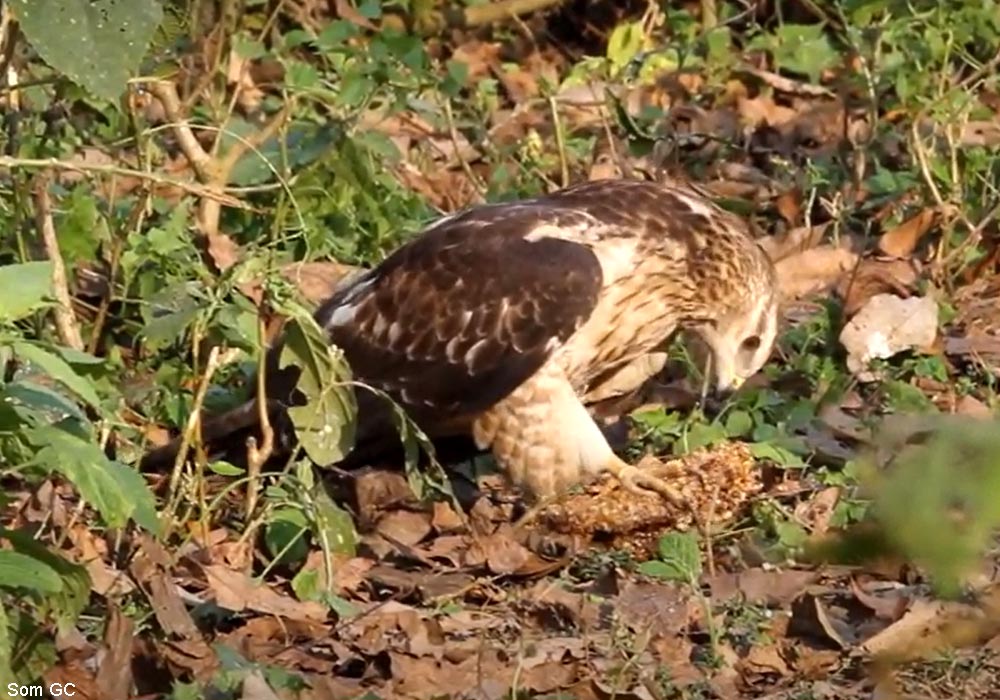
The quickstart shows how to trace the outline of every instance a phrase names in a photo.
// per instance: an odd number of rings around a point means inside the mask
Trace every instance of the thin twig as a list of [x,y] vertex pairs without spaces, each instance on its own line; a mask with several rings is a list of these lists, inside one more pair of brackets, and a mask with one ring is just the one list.
[[216,371],[228,361],[228,354],[223,356],[221,346],[212,346],[207,359],[205,368],[195,394],[192,406],[182,434],[180,446],[176,454],[168,488],[168,502],[170,506],[164,513],[173,513],[176,507],[178,496],[178,486],[184,463],[187,457],[190,446],[200,428],[202,407],[204,403],[208,388]]
[[78,324],[73,311],[71,295],[69,291],[65,265],[60,251],[52,214],[52,204],[48,188],[52,175],[46,171],[36,179],[34,193],[36,223],[47,255],[52,264],[52,273],[53,291],[57,304],[54,309],[54,317],[58,335],[63,344],[79,351],[84,350],[84,345]]
[[561,179],[562,187],[567,187],[570,183],[570,176],[564,135],[561,121],[559,115],[555,98],[550,96],[548,101],[553,122],[560,165]]
[[172,129],[182,151],[194,170],[199,181],[204,184],[213,184],[217,182],[216,176],[217,172],[216,164],[211,156],[201,145],[197,139],[183,114],[176,86],[170,81],[157,80],[146,83],[147,88],[162,104],[166,117],[172,124]]
[[266,326],[262,309],[258,314],[258,340],[262,349],[259,355],[256,382],[258,419],[262,437],[261,447],[258,448],[256,439],[251,435],[246,442],[248,470],[248,480],[245,505],[245,521],[249,523],[257,504],[262,466],[272,456],[274,449],[274,431],[270,421],[266,391],[266,376],[267,352],[263,349],[266,345]]
[[487,189],[484,183],[476,176],[471,167],[461,152],[460,144],[458,136],[458,131],[449,99],[444,99],[444,112],[449,132],[450,139],[455,150],[455,155],[467,177],[481,199],[485,197]]
[[214,199],[227,206],[253,211],[253,207],[222,191],[209,188],[199,183],[177,179],[150,172],[106,164],[96,164],[77,161],[62,161],[54,158],[44,159],[21,158],[8,156],[0,156],[0,168],[19,169],[53,169],[63,171],[132,177],[157,184],[176,188],[194,195]]

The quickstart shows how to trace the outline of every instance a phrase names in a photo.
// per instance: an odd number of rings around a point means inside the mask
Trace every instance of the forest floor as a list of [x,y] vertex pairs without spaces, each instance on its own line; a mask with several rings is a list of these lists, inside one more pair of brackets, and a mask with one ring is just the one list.
[[[12,317],[28,290],[11,272],[0,307],[0,360],[6,364],[0,442],[4,547],[35,558],[16,596],[4,597],[13,679],[75,684],[76,700],[235,698],[556,700],[1000,698],[1000,514],[1000,400],[1000,191],[999,28],[990,9],[961,5],[910,16],[904,3],[769,3],[551,3],[545,11],[489,17],[468,6],[463,25],[448,14],[404,19],[370,1],[258,3],[224,22],[170,13],[150,52],[163,82],[136,82],[120,105],[98,104],[60,77],[18,91],[20,122],[9,121],[2,164],[6,263],[61,258],[71,313]],[[324,298],[348,270],[371,265],[437,215],[481,202],[515,199],[586,179],[688,177],[750,221],[778,268],[783,298],[779,345],[764,371],[721,406],[701,400],[699,369],[678,341],[661,370],[639,390],[610,396],[592,406],[627,459],[672,461],[697,509],[697,519],[599,480],[531,513],[485,457],[449,464],[447,483],[400,460],[351,472],[315,470],[306,457],[256,476],[236,443],[230,461],[192,459],[162,473],[135,475],[141,453],[180,433],[195,437],[194,411],[222,411],[243,401],[265,337]],[[51,74],[37,55],[17,52],[22,84]],[[342,445],[323,443],[308,455],[335,453]]]

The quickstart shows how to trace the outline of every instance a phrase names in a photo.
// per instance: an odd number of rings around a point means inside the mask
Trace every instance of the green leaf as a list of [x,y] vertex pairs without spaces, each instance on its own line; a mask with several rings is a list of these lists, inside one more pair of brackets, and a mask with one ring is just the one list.
[[155,509],[155,500],[145,481],[138,472],[108,458],[97,445],[86,441],[56,426],[45,426],[27,432],[28,439],[39,448],[36,458],[42,465],[65,476],[78,490],[82,498],[98,510],[105,522],[112,527],[122,527],[131,518],[147,530],[158,531],[159,527]]
[[277,560],[284,565],[294,564],[303,561],[308,553],[308,545],[305,537],[308,533],[308,522],[301,509],[289,507],[276,510],[267,524],[264,535],[264,542],[271,557],[281,557]]
[[245,470],[234,465],[227,461],[221,460],[216,460],[208,464],[208,468],[213,472],[221,476],[234,477],[238,477],[242,476],[246,473]]
[[312,601],[317,600],[321,597],[322,591],[320,586],[321,578],[321,571],[314,568],[303,568],[291,579],[291,586],[297,598],[301,601]]
[[748,434],[753,428],[754,422],[751,416],[748,412],[740,410],[733,410],[727,417],[725,428],[726,432],[729,437],[740,437]]
[[86,424],[87,418],[77,405],[66,396],[40,384],[27,380],[19,380],[4,386],[0,393],[5,405],[9,406],[24,420],[39,423],[51,424],[69,417]]
[[639,564],[636,568],[639,573],[643,575],[673,581],[678,580],[676,568],[659,560],[650,560]]
[[642,49],[645,38],[641,22],[631,22],[618,25],[612,32],[607,42],[606,56],[611,62],[615,73],[631,61]]
[[109,233],[106,220],[100,216],[96,200],[91,193],[88,185],[75,188],[64,202],[65,213],[56,220],[56,229],[60,251],[68,264],[83,260],[92,260],[96,258],[99,244],[109,239]]
[[[9,621],[6,626],[11,640],[11,670],[14,680],[23,685],[32,685],[55,665],[58,657],[51,631],[40,626],[29,614],[11,606],[6,610]],[[1,686],[6,690],[8,685]]]
[[771,442],[757,442],[748,444],[751,453],[756,459],[763,460],[768,460],[782,466],[802,466],[803,460],[798,456],[784,447]]
[[301,443],[310,459],[321,466],[341,461],[353,445],[355,436],[356,399],[349,383],[350,371],[340,352],[330,345],[323,331],[311,318],[293,319],[286,327],[285,345],[281,353],[279,367],[283,368],[293,363],[302,370],[296,387],[306,396],[306,405],[289,408],[288,413]]
[[42,261],[0,266],[0,287],[4,292],[0,299],[0,321],[15,321],[27,316],[36,310],[49,304],[52,292],[52,262]]
[[111,101],[117,99],[125,89],[128,80],[137,69],[156,28],[162,20],[162,8],[156,0],[10,0],[20,25],[29,41],[47,63],[99,98]]
[[866,468],[868,486],[875,495],[874,512],[883,525],[885,533],[904,555],[928,571],[941,592],[951,595],[960,591],[967,576],[978,569],[1000,522],[1000,422],[935,416],[914,424],[914,429],[928,427],[930,435],[919,444],[909,444],[901,449],[892,447],[898,442],[909,443],[913,438],[892,441],[892,430],[884,428],[877,437],[882,449],[893,449],[897,454],[893,463],[886,469]]
[[679,581],[694,583],[700,577],[702,570],[701,557],[697,537],[694,533],[671,532],[661,537],[658,544],[659,556],[665,567],[659,577]]
[[5,529],[0,529],[0,536],[9,540],[14,551],[43,564],[56,572],[61,582],[60,590],[40,596],[34,596],[38,602],[39,611],[44,617],[50,610],[61,630],[67,630],[75,624],[89,601],[91,581],[86,569],[81,565],[71,562],[23,532]]
[[12,344],[13,352],[22,359],[28,361],[37,366],[48,375],[72,391],[92,406],[97,408],[100,404],[100,400],[92,382],[80,375],[61,357],[48,351],[37,345],[31,343],[18,341]]
[[36,366],[47,375],[72,391],[86,402],[95,407],[100,406],[100,399],[92,382],[79,374],[60,356],[34,343],[16,341],[11,346],[14,354]]
[[315,515],[317,535],[321,543],[333,553],[349,556],[355,556],[358,541],[358,537],[353,520],[348,512],[336,504],[323,490],[316,495]]
[[685,446],[688,452],[692,452],[700,448],[710,446],[725,440],[727,436],[725,427],[717,423],[695,423],[690,429],[685,440]]
[[43,593],[59,593],[63,587],[63,583],[58,573],[48,565],[28,555],[13,551],[5,550],[0,550],[0,587],[9,588],[21,588]]

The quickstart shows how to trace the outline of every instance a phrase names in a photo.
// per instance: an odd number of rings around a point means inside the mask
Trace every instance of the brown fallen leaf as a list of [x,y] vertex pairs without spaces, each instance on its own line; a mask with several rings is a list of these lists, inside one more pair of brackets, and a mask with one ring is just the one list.
[[476,562],[485,563],[489,570],[496,574],[505,575],[515,574],[528,567],[536,555],[516,540],[509,525],[504,525],[489,535],[476,538],[469,550],[469,563]]
[[616,601],[616,610],[622,621],[635,631],[648,633],[655,636],[672,637],[684,631],[700,611],[689,590],[679,584],[663,583],[626,583]]
[[792,569],[769,570],[758,567],[744,571],[720,573],[706,580],[714,602],[719,603],[728,601],[737,596],[752,604],[761,604],[773,607],[784,607],[801,594],[807,587],[818,579],[818,575],[815,571]]
[[134,629],[132,620],[124,615],[117,606],[110,606],[104,642],[107,653],[102,657],[96,680],[100,697],[106,700],[127,700],[131,696],[132,682],[131,664]]
[[853,644],[854,636],[848,625],[831,613],[820,597],[810,593],[805,593],[793,602],[792,609],[792,618],[788,627],[789,636],[805,638],[815,642],[841,649],[849,649]]
[[797,188],[792,188],[781,193],[775,201],[775,206],[779,214],[788,224],[793,226],[798,224],[802,214],[802,192]]
[[435,532],[441,534],[445,534],[463,530],[466,524],[462,515],[456,512],[450,503],[443,501],[435,501],[432,507],[431,524]]
[[[54,684],[59,684],[65,689],[70,683],[75,694],[71,700],[103,700],[104,697],[94,677],[92,668],[95,660],[91,657],[83,658],[61,659],[60,662],[48,669],[41,675],[46,686],[50,687]],[[9,693],[7,697],[15,697]]]
[[215,652],[209,644],[202,639],[164,641],[157,644],[157,656],[165,661],[175,675],[189,674],[196,679],[206,681],[213,678],[219,667],[219,660]]
[[370,20],[359,12],[349,0],[336,0],[334,5],[337,16],[353,24],[366,29],[373,30],[378,29]]
[[747,677],[766,675],[777,675],[783,677],[790,674],[790,669],[783,658],[777,645],[771,644],[753,646],[747,654],[737,663],[737,667],[746,682],[751,682]]
[[401,509],[388,512],[381,516],[375,526],[375,532],[383,536],[393,543],[398,543],[407,546],[416,545],[432,532],[431,517],[429,513]]
[[893,622],[898,620],[905,614],[911,603],[912,597],[898,585],[890,589],[886,595],[881,595],[868,591],[864,584],[855,577],[851,577],[850,582],[851,590],[857,600],[875,613],[876,617]]
[[915,289],[919,276],[919,270],[914,260],[865,258],[847,275],[837,285],[836,293],[844,300],[844,314],[846,318],[852,317],[875,295],[888,293],[905,298],[910,296]]
[[187,639],[200,639],[200,633],[186,606],[180,596],[176,583],[168,571],[169,555],[158,541],[143,535],[139,549],[130,563],[130,572],[150,602],[156,621],[167,634]]
[[927,207],[889,231],[885,232],[878,240],[878,249],[886,255],[898,258],[903,258],[912,254],[921,240],[934,226],[939,220],[939,210],[935,207]]
[[366,579],[376,586],[396,591],[398,597],[408,599],[411,593],[419,593],[419,599],[423,601],[456,594],[469,588],[476,580],[469,574],[461,572],[441,572],[422,570],[409,570],[387,565],[377,565],[367,572]]
[[281,275],[295,286],[305,300],[317,306],[330,297],[336,288],[349,277],[361,271],[358,267],[347,265],[333,261],[312,261],[308,262],[297,262],[286,265],[281,268]]
[[821,293],[831,288],[850,270],[857,264],[859,256],[847,248],[830,245],[822,245],[783,258],[776,263],[776,267],[780,292],[783,299],[795,299]]
[[[915,600],[903,618],[864,641],[860,647],[861,651],[884,660],[891,660],[896,663],[923,658],[943,650],[977,645],[985,642],[1000,632],[1000,620],[987,614],[982,607],[958,602]],[[993,588],[1000,590],[996,583]]]
[[979,419],[987,419],[993,417],[993,411],[984,403],[972,395],[967,394],[960,397],[956,404],[954,411],[956,414],[963,415]]
[[797,520],[808,526],[810,531],[816,535],[821,535],[827,532],[837,504],[840,497],[840,487],[829,487],[820,491],[796,506],[794,513]]
[[279,696],[274,691],[268,684],[264,678],[262,672],[258,669],[251,670],[244,678],[242,685],[241,700],[279,700]]
[[312,620],[323,621],[329,616],[326,606],[314,601],[299,601],[276,591],[240,572],[234,571],[220,565],[206,565],[203,569],[210,591],[214,594],[217,605],[235,612],[249,609],[264,614],[270,614],[297,620]]
[[801,226],[793,228],[779,235],[764,236],[758,239],[758,242],[775,264],[783,258],[817,247],[821,243],[829,226],[829,222],[815,226]]

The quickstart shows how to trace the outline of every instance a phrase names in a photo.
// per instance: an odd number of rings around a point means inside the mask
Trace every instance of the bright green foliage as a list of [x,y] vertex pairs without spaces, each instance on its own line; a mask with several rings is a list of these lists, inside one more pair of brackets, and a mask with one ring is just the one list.
[[349,384],[349,369],[336,348],[330,346],[323,332],[316,323],[297,319],[286,327],[285,342],[280,361],[281,368],[293,363],[302,370],[297,387],[306,397],[307,404],[290,408],[288,412],[303,447],[310,458],[318,464],[332,464],[343,458],[354,444],[354,416],[356,409],[356,400]]
[[873,514],[883,523],[886,536],[908,557],[925,566],[943,592],[950,594],[957,593],[963,580],[978,564],[1000,521],[1000,422],[934,417],[920,427],[933,431],[928,439],[904,447],[885,470],[870,470],[869,479],[875,498]]
[[0,267],[0,287],[4,292],[0,299],[0,322],[18,320],[47,304],[52,292],[52,264],[48,261],[42,262],[31,262]]
[[162,17],[162,8],[157,0],[10,0],[19,22],[30,42],[50,65],[101,99],[116,100],[125,89],[127,80],[134,74]]
[[702,573],[702,567],[697,535],[690,532],[672,532],[661,537],[658,544],[658,559],[639,564],[638,571],[649,576],[695,585]]

